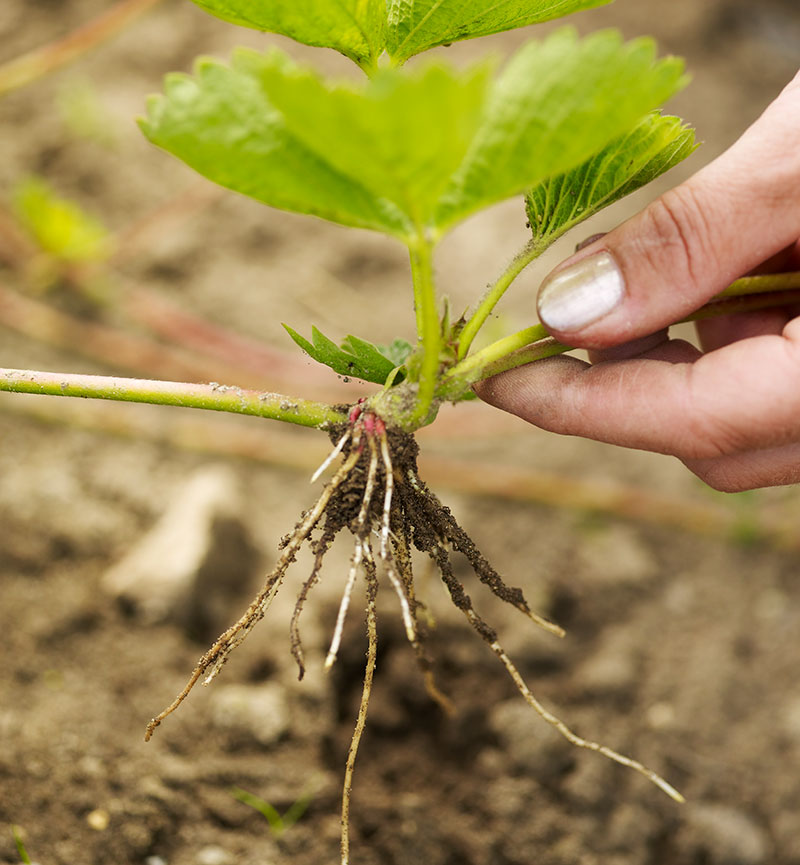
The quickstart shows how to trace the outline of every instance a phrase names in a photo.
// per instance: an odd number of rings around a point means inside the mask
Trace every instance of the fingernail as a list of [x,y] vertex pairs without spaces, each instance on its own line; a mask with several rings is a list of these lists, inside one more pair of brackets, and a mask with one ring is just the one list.
[[625,293],[623,276],[612,256],[607,252],[601,252],[560,270],[546,279],[540,288],[538,300],[538,310],[541,321],[549,328],[563,332],[572,332],[581,329],[605,316],[621,303]]

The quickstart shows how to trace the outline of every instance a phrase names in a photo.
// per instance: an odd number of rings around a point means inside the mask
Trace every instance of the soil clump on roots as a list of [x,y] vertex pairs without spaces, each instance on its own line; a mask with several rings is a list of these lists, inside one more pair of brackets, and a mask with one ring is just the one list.
[[387,581],[397,598],[405,631],[431,698],[448,714],[454,711],[449,699],[436,687],[429,657],[425,649],[425,606],[415,595],[412,549],[425,554],[435,564],[454,604],[505,667],[521,695],[542,719],[553,726],[573,744],[599,753],[642,774],[675,799],[682,801],[682,796],[663,779],[637,761],[575,734],[537,700],[500,644],[493,628],[478,615],[462,583],[456,578],[450,557],[453,550],[465,556],[478,579],[496,595],[552,634],[563,636],[563,629],[532,611],[519,588],[508,586],[482,554],[452,514],[420,479],[417,467],[418,445],[412,434],[387,427],[378,415],[358,404],[351,409],[348,423],[329,430],[334,448],[311,479],[315,480],[340,460],[315,503],[303,513],[292,531],[281,540],[278,561],[243,616],[223,633],[199,661],[186,685],[174,701],[148,724],[145,739],[149,739],[157,726],[182,703],[199,679],[206,685],[216,677],[232,652],[264,616],[303,544],[308,544],[314,557],[311,572],[300,588],[290,624],[290,644],[302,680],[306,668],[299,626],[301,614],[312,588],[318,583],[323,562],[335,538],[344,530],[353,537],[353,552],[325,665],[328,670],[336,660],[353,591],[360,575],[366,581],[366,615],[368,647],[361,700],[346,764],[342,802],[342,865],[349,863],[349,811],[353,772],[360,739],[365,725],[377,653],[376,600],[380,577]]

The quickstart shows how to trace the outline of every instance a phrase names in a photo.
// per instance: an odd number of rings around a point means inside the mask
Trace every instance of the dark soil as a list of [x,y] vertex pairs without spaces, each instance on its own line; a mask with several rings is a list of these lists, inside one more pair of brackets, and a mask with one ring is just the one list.
[[[576,731],[641,760],[673,782],[689,801],[679,807],[641,777],[593,754],[573,749],[526,707],[497,658],[469,627],[419,557],[417,589],[436,620],[427,640],[439,685],[458,709],[448,718],[427,694],[390,590],[380,590],[377,681],[356,770],[353,807],[353,865],[798,865],[800,861],[800,588],[798,555],[544,507],[437,492],[500,574],[569,632],[564,641],[545,634],[477,582],[466,558],[454,553],[454,572],[540,698]],[[208,458],[163,444],[155,432],[131,441],[21,415],[20,399],[4,394],[0,400],[0,742],[0,863],[19,863],[11,826],[19,826],[32,859],[42,865],[317,865],[338,862],[341,779],[360,694],[366,644],[360,601],[355,601],[337,664],[328,678],[320,673],[351,549],[335,543],[303,615],[306,679],[299,684],[287,632],[296,596],[313,560],[300,560],[268,615],[209,689],[199,689],[146,745],[144,726],[182,686],[204,646],[179,624],[145,625],[103,593],[102,576],[155,522],[170,495]],[[404,252],[382,238],[268,210],[231,195],[154,239],[123,265],[126,280],[161,290],[201,314],[248,335],[286,347],[280,321],[303,327],[310,318],[326,333],[358,333],[384,343],[413,331]],[[0,188],[4,199],[21,176],[36,172],[119,230],[192,183],[189,171],[144,143],[130,121],[167,70],[188,68],[196,53],[224,55],[238,42],[261,46],[275,40],[216,22],[185,0],[169,0],[83,61],[0,102]],[[671,108],[696,123],[707,146],[659,186],[675,183],[732,142],[795,72],[800,61],[800,14],[795,0],[621,1],[573,20],[581,28],[618,25],[630,36],[652,32],[666,50],[686,56],[695,81]],[[620,480],[679,495],[696,493],[696,484],[671,460],[552,437],[509,422],[499,440],[469,430],[446,442],[422,435],[423,451],[562,471],[567,476]],[[263,573],[219,575],[240,583],[218,628],[238,618],[275,560],[277,542],[316,495],[287,456],[287,468],[230,460],[243,489],[243,519],[262,555]],[[463,227],[442,251],[441,270],[455,307],[468,302],[524,239],[524,216],[517,202]],[[101,0],[6,0],[0,7],[0,60],[71,30],[108,5]],[[76,371],[115,371],[1,329],[0,365]],[[64,92],[90,81],[116,143],[76,137],[64,121]],[[247,723],[231,724],[215,695],[234,684],[272,708],[264,714],[283,721],[267,743]],[[312,804],[297,825],[276,838],[261,815],[232,796],[234,786],[256,794],[282,811],[311,789]],[[528,324],[535,273],[502,310],[509,326]],[[743,520],[751,510],[796,505],[796,490],[742,498]],[[179,410],[136,413],[154,431],[178,422]],[[603,230],[646,200],[641,195],[585,231]],[[297,50],[337,73],[348,69],[334,54]],[[474,56],[482,44],[449,48],[456,61]],[[503,53],[523,38],[513,33],[490,43]],[[67,291],[52,302],[76,309]],[[311,439],[298,430],[298,448]]]

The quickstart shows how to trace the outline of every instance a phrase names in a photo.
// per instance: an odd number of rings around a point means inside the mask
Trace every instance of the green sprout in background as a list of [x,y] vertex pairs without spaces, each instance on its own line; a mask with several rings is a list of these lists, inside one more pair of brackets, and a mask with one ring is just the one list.
[[273,805],[257,795],[236,787],[231,790],[231,795],[239,801],[259,812],[266,819],[273,837],[277,840],[287,833],[303,816],[314,799],[313,785],[309,785],[282,815]]

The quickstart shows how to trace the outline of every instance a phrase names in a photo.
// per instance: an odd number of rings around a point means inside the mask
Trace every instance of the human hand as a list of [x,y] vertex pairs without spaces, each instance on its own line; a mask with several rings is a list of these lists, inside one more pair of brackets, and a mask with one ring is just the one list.
[[541,321],[561,343],[589,349],[590,364],[571,357],[555,357],[511,370],[475,386],[480,398],[547,430],[676,456],[709,485],[726,492],[800,482],[800,304],[703,320],[697,326],[702,351],[685,342],[668,338],[666,326],[686,317],[744,273],[800,270],[800,73],[733,147],[679,187],[673,189],[623,225],[587,246],[549,275],[540,289],[538,305]]

